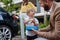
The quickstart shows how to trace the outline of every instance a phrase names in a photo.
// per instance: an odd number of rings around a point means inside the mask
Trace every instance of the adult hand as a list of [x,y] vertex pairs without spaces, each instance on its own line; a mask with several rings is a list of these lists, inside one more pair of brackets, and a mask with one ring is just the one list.
[[37,31],[42,31],[40,29]]
[[43,29],[41,28],[37,31],[42,32]]
[[37,30],[32,29],[33,32],[37,34],[39,34],[39,31]]

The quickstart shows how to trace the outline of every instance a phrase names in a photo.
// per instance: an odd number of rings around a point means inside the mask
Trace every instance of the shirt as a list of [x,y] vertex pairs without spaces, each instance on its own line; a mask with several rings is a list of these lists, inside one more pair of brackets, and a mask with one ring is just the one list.
[[[26,35],[28,36],[32,36],[36,35],[36,34],[30,31],[26,30]],[[30,23],[32,22],[30,21],[25,25],[29,25],[34,26],[34,23]],[[35,23],[38,24],[39,24],[38,20],[36,18],[32,18],[35,19]],[[28,17],[23,20],[31,20],[33,19]]]

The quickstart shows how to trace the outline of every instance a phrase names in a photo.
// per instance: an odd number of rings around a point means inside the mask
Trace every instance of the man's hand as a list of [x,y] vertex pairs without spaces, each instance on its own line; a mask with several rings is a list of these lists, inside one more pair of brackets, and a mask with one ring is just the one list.
[[40,29],[37,31],[42,31]]
[[42,32],[43,28],[41,28],[37,31]]
[[33,32],[37,34],[39,34],[39,31],[37,30],[32,29]]

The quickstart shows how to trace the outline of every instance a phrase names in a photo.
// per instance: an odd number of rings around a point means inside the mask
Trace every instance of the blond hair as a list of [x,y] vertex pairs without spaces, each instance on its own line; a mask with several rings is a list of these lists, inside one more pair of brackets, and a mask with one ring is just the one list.
[[26,12],[27,14],[31,12],[35,12],[36,11],[32,8],[29,8]]

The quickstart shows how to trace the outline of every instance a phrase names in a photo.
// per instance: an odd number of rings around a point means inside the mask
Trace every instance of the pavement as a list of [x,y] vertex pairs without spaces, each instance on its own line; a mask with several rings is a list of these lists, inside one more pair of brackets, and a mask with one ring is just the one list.
[[[22,39],[21,38],[21,37],[22,36],[18,35],[13,38],[11,39],[13,40],[26,40],[26,38]],[[38,37],[40,38],[34,39],[37,40],[49,40],[44,38]]]
[[13,38],[11,39],[14,40],[26,40],[26,37],[25,39],[21,39],[20,35],[18,35]]

